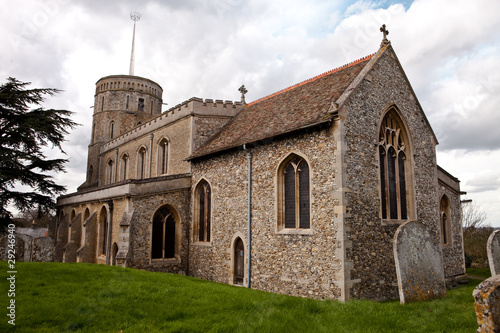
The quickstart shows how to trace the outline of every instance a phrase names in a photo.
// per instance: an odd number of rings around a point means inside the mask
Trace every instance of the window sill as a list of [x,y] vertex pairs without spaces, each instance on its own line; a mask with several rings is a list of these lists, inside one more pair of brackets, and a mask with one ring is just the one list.
[[288,235],[313,235],[314,233],[312,229],[286,229],[284,228],[278,231],[277,230],[277,234]]
[[169,258],[167,259],[158,258],[154,259],[151,259],[151,264],[160,265],[171,265],[180,264],[180,260],[176,258]]
[[413,220],[408,219],[404,220],[394,219],[381,219],[381,225],[383,226],[400,225],[401,225],[407,222],[411,221]]
[[211,242],[207,242],[195,241],[193,244],[193,245],[198,246],[210,247],[211,246]]

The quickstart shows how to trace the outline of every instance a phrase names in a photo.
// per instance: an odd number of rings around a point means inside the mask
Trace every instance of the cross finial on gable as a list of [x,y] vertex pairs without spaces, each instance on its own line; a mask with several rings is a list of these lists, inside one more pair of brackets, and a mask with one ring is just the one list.
[[390,32],[386,29],[386,25],[384,23],[379,30],[383,33],[383,39],[381,45],[382,46],[390,44],[390,42],[387,38],[387,36],[389,33]]
[[238,89],[241,93],[241,102],[244,104],[246,104],[245,99],[245,94],[248,92],[244,85],[243,85]]

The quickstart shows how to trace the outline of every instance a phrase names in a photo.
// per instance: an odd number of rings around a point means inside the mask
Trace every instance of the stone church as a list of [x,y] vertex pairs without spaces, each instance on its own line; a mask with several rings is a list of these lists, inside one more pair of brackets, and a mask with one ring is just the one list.
[[440,241],[446,279],[453,280],[465,273],[461,222],[459,181],[436,164],[436,148],[438,141],[389,41],[385,37],[379,50],[373,54],[247,104],[244,97],[246,90],[241,86],[242,100],[235,102],[194,97],[162,113],[162,87],[151,80],[131,75],[114,75],[101,78],[96,84],[86,180],[76,192],[58,198],[55,257],[57,261],[118,265],[153,271],[177,273],[228,284],[245,286],[266,291],[304,297],[339,299],[363,298],[382,300],[399,297],[393,250],[393,237],[398,227],[405,222],[417,220],[428,226]]

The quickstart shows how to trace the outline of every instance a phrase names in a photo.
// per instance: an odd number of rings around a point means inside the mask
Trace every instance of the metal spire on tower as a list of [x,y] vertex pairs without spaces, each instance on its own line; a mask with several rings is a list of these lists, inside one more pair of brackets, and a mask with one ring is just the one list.
[[134,21],[133,36],[132,43],[132,47],[130,63],[129,75],[134,75],[134,59],[135,39],[135,30],[136,22],[140,20],[141,16],[141,14],[135,11],[134,11],[130,13],[130,18]]

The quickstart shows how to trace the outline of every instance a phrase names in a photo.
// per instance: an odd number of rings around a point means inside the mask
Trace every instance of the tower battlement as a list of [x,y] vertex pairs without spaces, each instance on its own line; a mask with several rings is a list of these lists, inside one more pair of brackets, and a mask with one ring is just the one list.
[[160,99],[162,98],[163,90],[161,86],[155,82],[151,80],[144,78],[136,76],[124,75],[110,75],[102,78],[96,82],[96,88],[95,95],[107,91],[114,91],[118,90],[125,91],[131,91],[143,93],[148,94],[155,97]]

